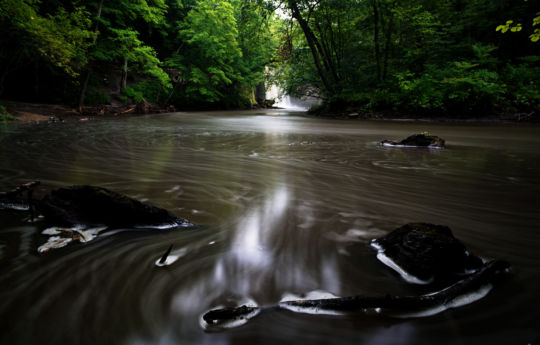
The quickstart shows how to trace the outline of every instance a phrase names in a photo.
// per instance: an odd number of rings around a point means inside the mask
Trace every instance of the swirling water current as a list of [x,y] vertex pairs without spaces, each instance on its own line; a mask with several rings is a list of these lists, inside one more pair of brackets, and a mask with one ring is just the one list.
[[[77,184],[99,185],[162,207],[199,225],[175,230],[133,230],[105,233],[89,243],[77,243],[40,255],[36,249],[46,241],[43,222],[30,222],[21,214],[0,213],[0,344],[311,344],[540,344],[540,262],[540,127],[534,125],[448,124],[320,119],[278,110],[261,111],[179,113],[34,125],[0,124],[0,191],[34,179],[42,181],[42,190]],[[285,295],[302,295],[318,289],[340,296],[363,294],[418,294],[428,292],[425,287],[412,287],[377,260],[369,241],[411,221],[448,225],[470,251],[486,259],[505,259],[513,264],[512,276],[480,301],[427,318],[394,319],[380,315],[308,315],[284,311],[262,314],[240,327],[220,332],[207,332],[199,325],[200,315],[212,307],[253,301],[260,305],[275,304]],[[445,150],[386,148],[376,144],[383,139],[397,140],[426,130],[447,140]],[[172,243],[175,261],[159,268],[155,263]]]

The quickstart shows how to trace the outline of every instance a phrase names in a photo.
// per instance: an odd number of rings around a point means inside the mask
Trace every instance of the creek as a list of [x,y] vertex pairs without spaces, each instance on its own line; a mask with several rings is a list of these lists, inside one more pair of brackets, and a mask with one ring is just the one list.
[[[165,208],[199,226],[174,230],[138,230],[107,233],[90,242],[78,243],[40,255],[36,250],[46,239],[42,222],[26,222],[21,215],[0,214],[0,343],[5,344],[359,344],[537,344],[540,340],[540,274],[540,127],[534,125],[476,124],[316,119],[297,112],[275,110],[177,113],[121,118],[96,118],[89,121],[27,125],[8,124],[0,126],[0,190],[8,190],[22,183],[39,179],[48,189],[77,184],[98,185]],[[260,315],[243,326],[221,332],[205,332],[199,323],[202,313],[219,305],[238,305],[249,299],[260,305],[274,304],[289,294],[302,295],[318,290],[338,296],[386,294],[398,295],[428,293],[425,287],[411,286],[379,261],[368,242],[410,221],[448,225],[469,250],[485,259],[506,259],[514,266],[510,279],[478,302],[429,317],[399,319],[368,313],[349,315],[309,315],[284,311]],[[398,140],[426,130],[445,139],[448,147],[442,150],[390,148],[377,145],[383,139]],[[175,262],[160,268],[154,264],[172,243]]]

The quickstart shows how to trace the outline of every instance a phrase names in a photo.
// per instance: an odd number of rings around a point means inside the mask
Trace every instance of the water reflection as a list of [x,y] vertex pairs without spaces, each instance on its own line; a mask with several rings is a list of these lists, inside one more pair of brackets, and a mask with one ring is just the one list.
[[270,240],[273,230],[283,217],[288,205],[288,194],[285,187],[279,187],[273,194],[269,196],[263,205],[255,207],[247,212],[240,220],[232,243],[231,250],[239,266],[243,266],[243,270],[254,268],[261,270],[267,270],[272,264],[272,249]]
[[[306,209],[306,205],[295,199],[284,183],[278,183],[273,189],[269,189],[265,197],[261,202],[255,203],[249,208],[231,225],[234,229],[228,250],[217,258],[211,273],[175,295],[175,306],[182,312],[193,312],[200,309],[200,300],[213,300],[214,306],[225,303],[241,304],[244,298],[253,298],[260,303],[276,303],[279,297],[290,292],[304,293],[314,288],[322,289],[336,293],[340,291],[338,263],[335,252],[325,253],[319,252],[302,239],[309,235],[309,225],[315,222],[310,212],[295,212],[299,209]],[[199,301],[192,304],[185,301]]]

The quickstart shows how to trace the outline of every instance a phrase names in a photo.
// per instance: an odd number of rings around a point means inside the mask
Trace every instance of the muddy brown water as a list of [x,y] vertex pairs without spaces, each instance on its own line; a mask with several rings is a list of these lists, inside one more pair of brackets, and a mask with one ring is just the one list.
[[[81,123],[57,123],[33,125],[0,124],[0,191],[31,180],[40,180],[47,189],[74,184],[100,185],[165,208],[200,225],[191,229],[121,231],[105,234],[86,244],[75,243],[41,256],[36,248],[45,242],[43,222],[29,222],[19,215],[0,214],[0,343],[5,344],[487,344],[540,344],[540,127],[532,125],[475,124],[442,124],[411,122],[380,122],[318,119],[282,110],[240,112],[178,113],[116,119],[97,119]],[[429,317],[398,319],[371,313],[338,316],[301,314],[285,311],[262,314],[240,327],[219,332],[205,332],[200,325],[200,315],[216,306],[238,304],[249,298],[260,305],[274,304],[287,294],[301,295],[317,289],[341,296],[360,294],[416,294],[429,292],[426,287],[410,286],[377,260],[367,241],[412,220],[446,225],[475,253],[486,259],[507,259],[514,267],[512,276],[478,302]],[[424,130],[446,139],[448,147],[443,150],[383,148],[376,144],[383,139],[397,140]],[[179,260],[161,269],[154,263],[172,243]]]

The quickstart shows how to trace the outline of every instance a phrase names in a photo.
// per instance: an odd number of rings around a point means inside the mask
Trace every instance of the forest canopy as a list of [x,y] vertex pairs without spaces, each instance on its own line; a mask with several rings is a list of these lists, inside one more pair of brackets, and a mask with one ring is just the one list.
[[532,111],[537,110],[540,102],[539,82],[540,78],[539,52],[540,10],[537,2],[521,0],[407,0],[142,0],[132,1],[0,0],[0,98],[25,101],[68,104],[76,106],[144,101],[162,105],[172,104],[178,108],[227,108],[250,107],[264,102],[264,88],[274,82],[289,94],[302,97],[308,95],[322,99],[327,112],[351,109],[465,116],[477,113]]

